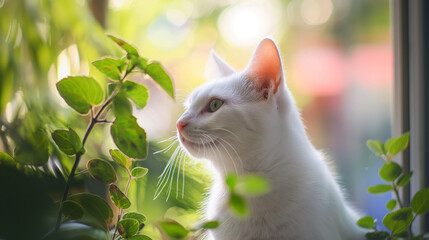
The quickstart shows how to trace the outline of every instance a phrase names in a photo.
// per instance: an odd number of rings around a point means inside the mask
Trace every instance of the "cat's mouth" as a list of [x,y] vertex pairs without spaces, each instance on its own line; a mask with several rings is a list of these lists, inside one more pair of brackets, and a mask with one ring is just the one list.
[[181,133],[180,135],[180,139],[183,145],[188,146],[186,147],[197,148],[204,148],[204,147],[217,145],[217,141],[213,139],[214,140],[204,141],[202,140],[198,141],[192,140],[187,137],[184,137]]

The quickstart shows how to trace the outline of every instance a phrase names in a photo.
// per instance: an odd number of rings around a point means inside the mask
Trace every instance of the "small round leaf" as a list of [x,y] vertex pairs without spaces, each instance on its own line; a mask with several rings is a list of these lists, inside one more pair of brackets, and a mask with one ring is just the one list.
[[94,79],[90,77],[80,76],[74,76],[72,77],[68,77],[63,79],[56,85],[61,97],[65,100],[68,105],[78,112],[82,114],[87,114],[92,106],[95,106],[99,104],[103,101],[103,90],[99,83]]
[[408,132],[396,138],[392,138],[387,141],[384,146],[387,152],[388,152],[393,156],[406,149],[409,143],[409,139],[410,133]]
[[81,193],[70,196],[69,199],[77,202],[82,206],[85,212],[86,213],[90,215],[100,222],[106,229],[109,223],[111,223],[113,216],[113,212],[108,203],[103,199],[96,195],[87,193]]
[[384,147],[384,146],[380,141],[376,140],[368,140],[366,143],[367,147],[377,156],[381,156],[385,154],[386,154]]
[[385,216],[383,220],[383,224],[389,229],[391,230],[393,234],[397,234],[402,232],[404,230],[412,223],[413,217],[412,209],[410,208],[403,208],[390,213],[389,213]]
[[83,217],[84,211],[82,207],[78,202],[72,200],[68,200],[63,203],[62,208],[63,213],[66,218],[73,220],[79,219]]
[[229,204],[230,208],[234,214],[235,213],[238,217],[246,217],[248,214],[248,207],[243,197],[232,192],[229,200]]
[[136,212],[129,212],[123,215],[123,219],[129,218],[136,219],[139,223],[139,224],[143,223],[147,220],[146,216],[140,213]]
[[131,237],[127,238],[127,240],[151,240],[153,239],[145,235],[143,235],[137,234],[139,235],[135,235]]
[[392,181],[393,181],[401,175],[402,171],[402,170],[401,166],[396,163],[392,161],[388,162],[386,162],[382,167],[379,172],[380,177],[384,180],[389,182]]
[[380,185],[373,186],[368,188],[367,190],[369,193],[376,194],[386,193],[387,192],[393,190],[393,187],[391,185],[383,184],[378,184]]
[[410,181],[413,174],[413,172],[408,172],[404,174],[398,179],[397,184],[398,187],[402,187],[408,184]]
[[121,87],[121,91],[125,92],[126,96],[134,102],[139,109],[143,108],[146,106],[149,95],[148,89],[144,85],[140,84],[130,81],[127,81],[123,83]]
[[116,145],[123,153],[132,158],[143,159],[147,156],[147,149],[146,134],[144,130],[137,124],[135,117],[132,117],[128,119],[116,119],[114,123],[111,126],[111,134]]
[[219,226],[219,222],[217,221],[207,221],[209,222],[205,222],[202,226],[201,228],[208,229],[213,229],[218,227]]
[[124,219],[118,222],[118,227],[117,225],[118,231],[122,237],[127,238],[128,238],[138,233],[139,224],[137,220],[133,219],[129,218],[131,219]]
[[140,167],[136,167],[131,170],[131,175],[135,178],[139,178],[143,177],[148,173],[148,169],[146,168]]
[[62,151],[68,155],[73,155],[77,153],[81,150],[82,146],[81,140],[80,139],[76,132],[71,128],[68,129],[70,130],[56,130],[52,133],[52,137],[55,142],[60,149]]
[[398,202],[394,199],[390,200],[388,203],[387,201],[386,208],[390,211],[391,211],[396,207],[397,203]]
[[411,202],[411,207],[416,214],[423,214],[429,211],[429,188],[425,188],[417,192],[414,196]]
[[131,167],[131,159],[130,159],[121,152],[118,150],[110,149],[109,152],[113,160],[114,161],[120,165],[128,169]]
[[113,168],[107,161],[99,159],[93,159],[89,161],[88,160],[87,167],[90,173],[94,178],[103,182],[106,184],[110,184],[117,181],[117,176],[115,171]]
[[106,58],[94,61],[92,63],[98,70],[104,74],[109,78],[113,80],[120,80],[121,78],[121,67],[123,63],[120,59],[116,59],[107,57]]
[[130,207],[131,205],[131,203],[127,197],[116,185],[112,184],[109,186],[109,190],[110,196],[112,200],[116,206],[122,209],[126,209]]
[[372,229],[374,228],[375,221],[374,223],[374,218],[370,216],[366,216],[361,218],[357,221],[358,226],[363,227],[361,228]]
[[171,220],[163,220],[165,221],[161,221],[159,224],[161,228],[165,233],[168,236],[175,239],[180,239],[184,238],[188,235],[189,231],[185,229],[182,225],[175,221]]

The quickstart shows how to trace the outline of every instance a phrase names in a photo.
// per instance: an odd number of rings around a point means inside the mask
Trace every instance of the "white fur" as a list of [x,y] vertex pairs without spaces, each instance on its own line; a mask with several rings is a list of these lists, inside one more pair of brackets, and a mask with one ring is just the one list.
[[[253,82],[250,72],[254,71],[256,59],[266,53],[256,50],[253,58],[247,69],[242,72],[230,72],[217,80],[204,84],[192,92],[187,103],[187,110],[178,121],[188,124],[179,135],[180,142],[193,157],[209,159],[216,168],[215,178],[208,201],[206,215],[209,220],[219,220],[221,224],[218,228],[210,231],[210,235],[217,240],[240,240],[255,239],[259,240],[290,239],[346,240],[363,239],[365,231],[356,225],[357,216],[345,201],[339,186],[329,170],[322,155],[313,147],[308,138],[291,94],[287,88],[282,70],[279,69],[281,80],[278,90],[275,94],[271,83],[265,99]],[[228,172],[235,172],[239,174],[256,173],[263,175],[270,180],[272,189],[265,195],[246,199],[250,207],[250,216],[245,219],[237,219],[228,209],[228,199],[229,193],[224,182],[225,176]],[[225,103],[215,113],[203,112],[211,98],[223,99]],[[227,64],[216,55],[211,54],[217,58],[216,64]],[[233,69],[227,66],[213,66],[214,69]],[[269,44],[270,40],[277,51],[273,40],[266,39],[260,44]],[[272,52],[269,60],[272,61]]]

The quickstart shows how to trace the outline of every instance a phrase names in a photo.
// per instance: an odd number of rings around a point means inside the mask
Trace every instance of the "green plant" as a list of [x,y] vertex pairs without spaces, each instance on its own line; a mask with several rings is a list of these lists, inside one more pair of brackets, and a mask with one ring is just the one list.
[[393,191],[395,198],[386,203],[386,208],[391,212],[386,215],[383,220],[383,224],[390,230],[390,233],[386,231],[378,231],[376,227],[376,220],[370,216],[366,216],[358,220],[357,224],[362,227],[373,230],[365,235],[367,239],[379,240],[398,239],[404,238],[410,240],[429,239],[429,234],[421,234],[414,237],[411,231],[411,225],[417,216],[425,213],[429,211],[429,188],[422,189],[414,195],[411,202],[411,206],[404,206],[399,193],[399,188],[406,186],[410,182],[413,172],[404,172],[401,166],[392,160],[393,157],[403,151],[408,147],[410,134],[406,133],[396,138],[394,137],[386,141],[384,144],[377,140],[367,140],[367,147],[377,156],[386,161],[379,171],[379,177],[390,184],[381,184],[374,186],[368,188],[368,192],[372,194],[379,194]]

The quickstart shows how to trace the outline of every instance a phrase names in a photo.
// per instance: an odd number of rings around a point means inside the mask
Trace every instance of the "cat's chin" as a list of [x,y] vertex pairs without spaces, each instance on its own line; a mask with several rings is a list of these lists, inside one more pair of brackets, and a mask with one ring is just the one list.
[[217,141],[215,140],[208,142],[197,142],[184,137],[179,135],[179,139],[181,144],[192,157],[198,158],[202,158],[207,157],[204,153],[211,150],[217,146]]

